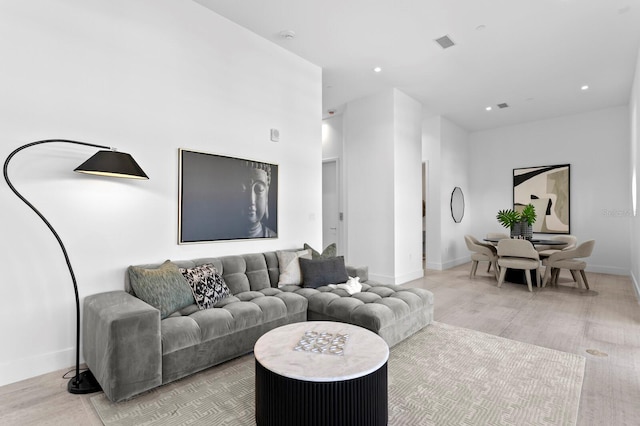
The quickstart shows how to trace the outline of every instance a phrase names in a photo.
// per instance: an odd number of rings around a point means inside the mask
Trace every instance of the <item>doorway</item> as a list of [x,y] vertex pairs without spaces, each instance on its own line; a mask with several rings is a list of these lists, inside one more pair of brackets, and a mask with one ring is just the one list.
[[427,211],[428,189],[428,161],[422,162],[422,251],[423,269],[426,269],[427,255]]
[[340,208],[340,196],[339,159],[328,159],[323,161],[322,176],[322,194],[323,244],[323,249],[335,242],[338,253],[343,253],[342,234],[342,214]]

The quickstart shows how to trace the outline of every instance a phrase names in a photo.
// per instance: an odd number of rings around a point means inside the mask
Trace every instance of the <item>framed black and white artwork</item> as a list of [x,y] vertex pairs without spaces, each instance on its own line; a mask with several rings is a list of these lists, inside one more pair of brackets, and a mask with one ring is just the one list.
[[179,244],[263,238],[277,238],[278,228],[278,165],[254,160],[237,158],[183,149],[179,149]]
[[533,232],[552,234],[570,234],[570,164],[556,165],[513,169],[513,194],[514,210],[520,211],[528,204],[534,204],[537,217],[536,221],[533,225]]

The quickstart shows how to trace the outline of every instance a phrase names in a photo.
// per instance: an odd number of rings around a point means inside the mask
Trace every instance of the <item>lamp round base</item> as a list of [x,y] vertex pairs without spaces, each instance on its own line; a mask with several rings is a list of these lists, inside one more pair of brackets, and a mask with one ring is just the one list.
[[97,392],[102,390],[99,384],[93,375],[90,370],[87,370],[70,379],[68,383],[68,392],[75,394],[85,394]]

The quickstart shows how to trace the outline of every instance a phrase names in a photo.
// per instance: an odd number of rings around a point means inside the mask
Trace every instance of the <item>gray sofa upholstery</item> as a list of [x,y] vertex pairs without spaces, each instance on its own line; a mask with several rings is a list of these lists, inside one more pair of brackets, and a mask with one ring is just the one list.
[[[182,268],[189,268],[211,262],[221,273],[232,295],[220,301],[211,309],[200,310],[195,303],[161,320],[159,311],[133,295],[125,278],[125,290],[100,293],[86,297],[84,301],[83,340],[83,353],[86,363],[111,401],[121,401],[158,386],[178,379],[252,351],[256,341],[265,332],[285,324],[309,320],[326,320],[347,322],[367,328],[377,333],[392,346],[429,324],[433,318],[433,295],[425,290],[367,283],[367,268],[346,267],[349,276],[358,276],[363,284],[362,292],[352,295],[342,290],[325,286],[315,289],[291,285],[278,288],[279,269],[276,252],[241,255],[173,262]],[[139,265],[148,268],[155,268],[160,265]]]

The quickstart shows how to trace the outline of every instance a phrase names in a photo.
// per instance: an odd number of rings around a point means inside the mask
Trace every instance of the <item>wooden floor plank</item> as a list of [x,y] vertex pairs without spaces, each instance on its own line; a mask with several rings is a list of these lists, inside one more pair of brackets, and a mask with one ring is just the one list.
[[[498,289],[495,277],[479,266],[476,277],[469,279],[470,263],[445,271],[425,270],[425,277],[404,285],[430,289],[435,294],[435,320],[541,346],[585,356],[587,360],[578,421],[579,426],[607,426],[640,425],[640,308],[629,278],[615,275],[586,273],[592,290],[577,289],[568,273],[561,274],[558,287],[535,288],[531,294],[525,286],[506,282]],[[0,425],[102,425],[88,399],[93,395],[72,395],[66,392],[66,380],[60,378],[66,371],[59,371],[9,385],[0,388]]]

